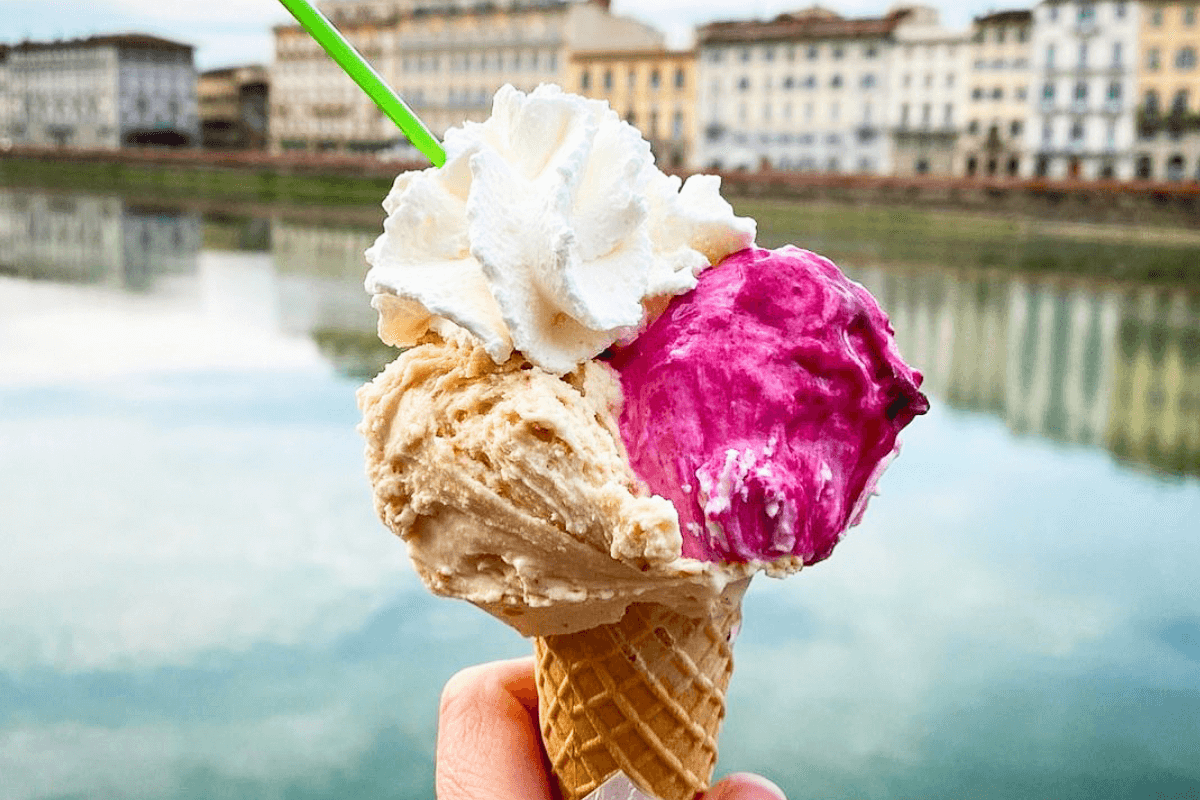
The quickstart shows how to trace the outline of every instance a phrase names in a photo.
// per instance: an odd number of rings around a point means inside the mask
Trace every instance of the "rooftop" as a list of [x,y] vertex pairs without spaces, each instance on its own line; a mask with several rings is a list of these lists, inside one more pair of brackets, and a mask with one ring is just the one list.
[[888,36],[911,13],[909,9],[899,7],[882,17],[860,18],[844,18],[834,12],[817,6],[803,11],[780,15],[769,21],[727,21],[711,23],[698,28],[697,39],[700,44],[852,38]]
[[123,33],[119,34],[109,34],[47,42],[24,41],[9,47],[14,52],[22,52],[59,49],[80,49],[107,46],[115,46],[121,48],[186,51],[191,51],[195,48],[191,45],[147,34],[137,33]]

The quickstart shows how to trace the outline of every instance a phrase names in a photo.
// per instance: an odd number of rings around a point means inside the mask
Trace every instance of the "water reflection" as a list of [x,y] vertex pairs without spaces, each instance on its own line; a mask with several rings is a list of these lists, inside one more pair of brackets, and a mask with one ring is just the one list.
[[875,267],[847,269],[876,295],[892,319],[902,352],[925,373],[928,391],[960,408],[989,411],[1003,418],[1011,430],[1063,442],[1104,447],[1122,460],[1166,473],[1200,475],[1200,291],[1187,288],[1087,282],[956,269]]
[[92,284],[107,284],[134,291],[148,290],[157,276],[194,273],[201,240],[201,219],[198,214],[131,203],[118,198],[5,190],[0,192],[0,272],[33,279]]
[[[0,191],[0,524],[6,547],[0,573],[0,796],[16,798],[429,798],[438,687],[460,665],[529,651],[527,642],[468,605],[429,597],[374,514],[362,468],[353,392],[392,352],[379,345],[361,286],[361,254],[375,232],[302,222],[281,214],[239,218],[141,207],[111,199]],[[793,797],[1172,797],[1199,782],[1200,605],[1195,590],[1200,483],[1118,468],[1104,451],[1154,471],[1196,474],[1198,313],[1195,291],[861,261],[853,271],[890,309],[906,355],[925,369],[936,407],[907,432],[904,457],[889,471],[866,519],[830,561],[787,582],[756,581],[748,597],[720,769],[757,769],[779,780]]]
[[343,374],[364,378],[374,377],[395,355],[395,350],[380,343],[375,327],[376,315],[365,299],[362,281],[365,271],[363,253],[374,240],[374,234],[363,230],[332,228],[277,219],[272,224],[271,240],[273,257],[279,277],[279,291],[285,315],[281,321],[285,330],[309,334],[321,351]]

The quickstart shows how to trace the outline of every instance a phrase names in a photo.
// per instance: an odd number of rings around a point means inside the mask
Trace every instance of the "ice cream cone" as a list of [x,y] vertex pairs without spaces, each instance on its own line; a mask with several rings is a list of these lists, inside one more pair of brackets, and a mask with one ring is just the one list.
[[631,605],[621,621],[577,633],[535,638],[536,670],[542,736],[563,800],[581,800],[620,770],[644,791],[661,800],[690,800],[708,787],[717,757],[717,735],[725,714],[725,694],[732,672],[732,641],[740,620],[741,599],[748,580],[727,589],[710,618],[699,619],[685,616],[659,604]]

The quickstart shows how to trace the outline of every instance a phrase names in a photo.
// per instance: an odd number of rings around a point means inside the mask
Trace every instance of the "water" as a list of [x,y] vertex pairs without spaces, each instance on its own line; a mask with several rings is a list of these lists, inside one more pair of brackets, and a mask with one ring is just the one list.
[[[428,596],[374,514],[362,469],[353,390],[391,356],[374,340],[374,316],[361,293],[359,254],[375,235],[370,227],[319,225],[269,213],[231,218],[102,198],[4,190],[0,200],[0,798],[431,798],[436,700],[443,681],[462,665],[529,652],[529,644],[473,607]],[[718,771],[756,770],[776,779],[793,798],[1192,798],[1200,784],[1200,293],[1168,282],[1090,281],[1076,273],[1012,273],[960,263],[885,260],[889,243],[827,239],[820,243],[878,295],[891,314],[905,355],[925,370],[934,409],[913,424],[872,508],[830,561],[785,582],[759,578],[748,596]]]

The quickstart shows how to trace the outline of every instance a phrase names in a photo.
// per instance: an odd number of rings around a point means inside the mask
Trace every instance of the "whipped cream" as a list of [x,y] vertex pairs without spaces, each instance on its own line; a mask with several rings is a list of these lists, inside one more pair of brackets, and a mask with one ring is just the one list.
[[544,85],[527,94],[505,85],[495,96],[491,118],[446,132],[446,165],[399,175],[385,201],[384,232],[365,253],[371,267],[365,284],[380,315],[380,337],[399,348],[413,345],[428,330],[451,323],[473,333],[496,364],[503,364],[515,349],[547,372],[561,375],[643,328],[652,300],[689,292],[701,271],[754,242],[755,221],[734,216],[731,206],[720,197],[718,176],[691,176],[685,183],[656,169],[647,141],[603,102],[565,93],[558,86]]

